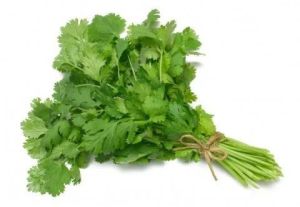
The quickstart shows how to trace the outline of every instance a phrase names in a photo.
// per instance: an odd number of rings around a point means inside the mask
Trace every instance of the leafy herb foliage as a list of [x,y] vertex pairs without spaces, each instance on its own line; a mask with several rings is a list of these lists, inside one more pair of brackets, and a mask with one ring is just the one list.
[[[120,35],[126,31],[125,20],[116,14],[96,15],[90,24],[87,20],[72,20],[63,27],[59,38],[60,52],[54,61],[53,67],[63,73],[63,79],[55,84],[53,97],[44,101],[35,98],[32,103],[32,110],[29,114],[27,119],[22,122],[22,128],[27,139],[23,145],[31,157],[38,160],[38,164],[29,170],[28,189],[33,192],[48,193],[55,196],[64,191],[66,185],[70,183],[76,184],[81,181],[79,168],[86,167],[93,157],[100,162],[111,160],[118,164],[139,163],[146,163],[152,160],[171,160],[177,158],[189,161],[200,161],[200,155],[193,150],[173,151],[174,147],[179,145],[178,140],[182,134],[192,134],[204,141],[217,131],[210,115],[199,106],[193,109],[189,104],[196,100],[196,95],[191,91],[190,84],[195,77],[195,66],[186,60],[188,55],[196,55],[201,44],[195,32],[189,27],[180,32],[175,31],[176,25],[175,21],[171,21],[161,26],[158,21],[160,16],[158,10],[153,10],[148,14],[147,19],[140,24],[132,24],[127,27],[127,36]],[[229,154],[227,159],[218,163],[244,185],[254,185],[259,181],[272,180],[281,175],[280,169],[270,153],[266,150],[250,146],[229,138],[220,142],[220,147],[224,148]]]

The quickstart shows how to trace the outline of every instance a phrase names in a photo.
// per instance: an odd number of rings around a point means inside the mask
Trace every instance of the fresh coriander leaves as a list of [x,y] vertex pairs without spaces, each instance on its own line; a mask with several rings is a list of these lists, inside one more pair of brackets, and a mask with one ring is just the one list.
[[[176,30],[176,21],[170,21],[163,25],[159,24],[159,10],[152,10],[141,24],[132,24],[126,27],[125,20],[116,14],[96,15],[92,21],[74,19],[61,28],[61,34],[58,39],[60,51],[53,64],[54,68],[63,73],[63,79],[55,84],[53,97],[44,101],[35,98],[32,103],[32,110],[21,125],[26,139],[24,147],[32,158],[37,159],[37,165],[29,169],[28,190],[33,192],[48,193],[55,197],[64,191],[66,185],[71,183],[76,184],[81,181],[80,170],[88,165],[91,158],[95,158],[99,163],[111,160],[117,164],[144,164],[153,160],[164,161],[178,158],[187,161],[200,161],[204,152],[193,149],[187,149],[180,151],[175,151],[181,144],[179,140],[182,135],[192,135],[198,138],[200,142],[205,144],[211,135],[217,132],[211,116],[200,106],[194,108],[188,104],[196,100],[196,95],[191,91],[190,84],[195,77],[195,66],[186,60],[188,55],[196,55],[201,44],[195,32],[189,27],[180,32]],[[277,179],[282,174],[279,167],[270,153],[266,150],[250,146],[229,138],[225,138],[218,143],[218,147],[227,152],[229,156],[224,160],[216,160],[220,165],[241,183],[245,185],[256,185],[257,182]],[[127,30],[127,35],[121,36]]]

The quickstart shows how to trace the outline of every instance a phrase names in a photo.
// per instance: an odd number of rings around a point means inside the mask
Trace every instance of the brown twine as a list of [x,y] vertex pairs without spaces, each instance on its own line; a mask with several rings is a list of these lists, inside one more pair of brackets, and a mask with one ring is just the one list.
[[185,147],[178,147],[173,149],[176,151],[188,149],[194,149],[198,151],[198,153],[203,155],[207,164],[208,164],[210,170],[215,180],[217,180],[217,178],[212,166],[212,160],[216,160],[221,161],[227,158],[228,154],[225,150],[217,146],[218,142],[224,137],[222,133],[216,132],[215,134],[210,137],[206,143],[201,142],[201,141],[193,136],[194,135],[187,134],[180,137],[179,142]]

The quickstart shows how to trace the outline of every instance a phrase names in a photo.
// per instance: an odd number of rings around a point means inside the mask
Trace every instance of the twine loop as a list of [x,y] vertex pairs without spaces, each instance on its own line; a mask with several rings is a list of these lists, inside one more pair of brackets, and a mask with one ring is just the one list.
[[212,161],[214,160],[221,161],[227,158],[228,154],[225,150],[217,146],[220,140],[224,137],[222,133],[218,132],[215,133],[215,134],[210,137],[206,143],[200,141],[200,140],[189,134],[183,135],[180,137],[179,142],[185,147],[178,147],[173,150],[177,151],[189,149],[193,149],[197,150],[199,154],[204,156],[205,160],[208,165],[214,179],[217,180],[217,178],[212,166]]

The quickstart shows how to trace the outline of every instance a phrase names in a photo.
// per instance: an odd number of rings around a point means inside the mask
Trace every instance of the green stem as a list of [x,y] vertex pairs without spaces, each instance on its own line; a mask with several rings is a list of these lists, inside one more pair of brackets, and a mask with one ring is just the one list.
[[116,90],[117,92],[118,89],[110,84],[109,83],[105,84],[114,90]]
[[131,61],[130,57],[128,56],[129,63],[134,77],[135,81],[137,81],[136,75],[133,67]]
[[[269,151],[265,149],[251,146],[236,140],[229,138],[220,141],[219,147],[223,149],[228,153],[228,157],[224,160],[217,160],[218,163],[230,174],[243,184],[247,186],[250,185],[255,187],[259,186],[256,184],[260,181],[266,181],[275,180],[282,176],[281,170],[280,168],[274,159],[273,155]],[[203,138],[203,141],[207,142],[207,138]]]
[[162,63],[163,53],[163,49],[160,53],[160,58],[159,71],[159,77],[161,83],[162,81]]
[[78,84],[80,85],[76,85],[76,87],[82,87],[89,86],[96,87],[101,89],[101,86],[92,84]]
[[74,65],[74,64],[69,63],[67,64],[74,68],[81,71],[82,73],[83,71],[83,69]]
[[120,79],[120,72],[119,63],[117,63],[117,67],[118,79]]

